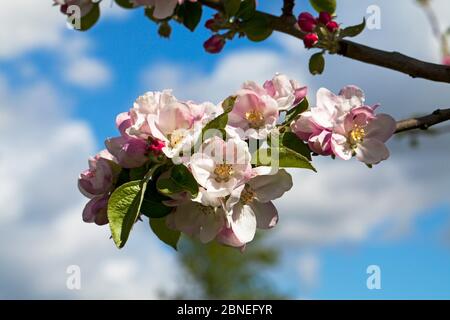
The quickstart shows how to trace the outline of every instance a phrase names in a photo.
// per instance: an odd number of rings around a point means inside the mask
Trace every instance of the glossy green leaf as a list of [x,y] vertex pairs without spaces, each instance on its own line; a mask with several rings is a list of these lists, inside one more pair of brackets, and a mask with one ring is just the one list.
[[328,12],[332,14],[336,11],[336,5],[337,7],[336,0],[310,0],[310,2],[313,8],[318,12]]
[[202,14],[202,5],[198,2],[194,2],[186,1],[180,8],[179,13],[182,17],[183,21],[183,23],[189,30],[194,31],[198,25],[201,20]]
[[284,147],[293,151],[305,157],[310,161],[312,160],[311,155],[311,151],[308,146],[307,144],[306,144],[302,141],[292,132],[287,132],[283,134],[281,143],[283,147]]
[[108,202],[108,216],[112,237],[117,247],[122,248],[127,241],[132,228],[138,217],[146,186],[146,183],[141,183],[141,181],[132,181],[122,185],[113,192]]
[[272,34],[273,30],[270,25],[269,20],[263,15],[257,12],[256,12],[252,18],[243,24],[243,29],[248,38],[252,41],[257,42],[262,41],[266,39]]
[[366,24],[366,22],[365,17],[362,23],[358,25],[352,26],[345,28],[340,31],[340,38],[351,37],[355,37],[364,31]]
[[311,56],[309,63],[309,70],[312,75],[315,75],[322,74],[324,70],[325,66],[325,60],[322,52],[318,53],[317,53]]
[[179,231],[175,231],[168,228],[166,224],[165,218],[161,218],[159,219],[149,219],[150,221],[149,223],[152,230],[159,239],[176,250],[177,250],[177,245],[181,234]]
[[244,21],[250,20],[254,15],[256,10],[256,0],[245,0],[241,3],[239,11],[237,12],[236,17]]
[[302,168],[311,170],[316,171],[308,159],[304,156],[294,151],[284,147],[275,148],[273,147],[271,148],[264,148],[260,149],[252,155],[252,161],[254,161],[257,166],[267,166],[285,168]]
[[161,178],[157,180],[156,186],[157,190],[164,195],[170,195],[179,193],[187,191],[194,197],[198,194],[199,190],[198,185],[195,179],[192,174],[186,166],[181,164],[173,167],[171,171],[170,177],[166,178]]

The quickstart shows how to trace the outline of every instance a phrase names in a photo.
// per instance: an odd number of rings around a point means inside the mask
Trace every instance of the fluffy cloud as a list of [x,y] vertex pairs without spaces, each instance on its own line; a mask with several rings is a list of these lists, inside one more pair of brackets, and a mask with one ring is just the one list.
[[[156,238],[151,236],[145,223],[138,224],[130,240],[130,247],[123,252],[114,248],[108,228],[82,223],[81,213],[86,200],[77,191],[75,178],[86,165],[86,156],[93,153],[96,148],[91,130],[85,122],[70,119],[67,112],[70,101],[64,101],[48,83],[40,82],[25,88],[13,89],[4,78],[0,77],[0,132],[2,151],[0,155],[0,200],[2,207],[0,214],[0,254],[2,258],[2,271],[0,275],[0,298],[157,298],[160,294],[173,292],[177,287],[176,283],[182,275],[172,253],[162,248]],[[81,290],[72,291],[66,288],[67,269],[71,264],[81,267]],[[40,108],[35,108],[38,100]],[[127,280],[118,282],[118,278]]]
[[107,66],[101,61],[96,59],[88,58],[80,58],[82,59],[77,59],[68,64],[67,68],[64,75],[67,82],[83,87],[94,89],[106,85],[110,81],[112,76],[111,72]]

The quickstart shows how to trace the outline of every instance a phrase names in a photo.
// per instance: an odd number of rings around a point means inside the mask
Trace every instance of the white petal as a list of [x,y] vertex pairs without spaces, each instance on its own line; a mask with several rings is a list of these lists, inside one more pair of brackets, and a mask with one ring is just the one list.
[[384,114],[378,114],[375,119],[370,122],[367,127],[367,133],[366,138],[373,138],[383,142],[386,142],[390,138],[391,138],[394,133],[396,129],[396,122],[390,115]]
[[347,142],[347,138],[345,136],[338,134],[333,134],[332,137],[331,141],[332,145],[332,149],[335,155],[344,160],[350,160],[352,157],[352,150]]
[[358,160],[367,164],[373,165],[378,163],[389,158],[389,151],[383,142],[375,139],[368,139],[366,138],[358,147],[356,150],[356,156]]
[[215,165],[214,161],[206,155],[202,154],[193,155],[191,163],[191,170],[194,177],[199,184],[207,189],[208,181],[214,171]]
[[257,224],[255,215],[251,207],[247,205],[238,204],[234,207],[232,219],[232,223],[231,227],[236,237],[240,242],[245,243],[252,241],[255,235],[256,229]]
[[272,175],[258,176],[250,180],[248,183],[253,191],[256,193],[256,197],[258,201],[265,203],[278,198],[282,196],[284,193],[292,188],[293,184],[291,175],[285,170],[281,168],[276,174]]

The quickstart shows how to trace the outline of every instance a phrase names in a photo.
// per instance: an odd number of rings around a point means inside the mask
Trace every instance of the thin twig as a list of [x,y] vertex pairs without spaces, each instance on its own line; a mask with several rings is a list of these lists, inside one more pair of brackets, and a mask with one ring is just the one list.
[[397,122],[397,128],[396,133],[399,133],[407,131],[414,130],[418,129],[425,130],[433,126],[450,120],[450,109],[438,109],[431,114],[426,116],[413,118],[408,119]]

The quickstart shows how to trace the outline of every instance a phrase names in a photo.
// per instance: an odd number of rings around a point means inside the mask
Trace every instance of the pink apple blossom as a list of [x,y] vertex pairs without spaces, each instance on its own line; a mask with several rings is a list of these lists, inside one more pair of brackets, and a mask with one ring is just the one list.
[[87,203],[83,211],[82,217],[84,222],[91,223],[95,223],[98,225],[104,225],[108,223],[107,210],[109,195],[104,195],[102,196],[94,197]]
[[302,101],[306,97],[307,93],[307,86],[302,86],[295,80],[290,79],[285,75],[281,74],[277,74],[273,79],[265,82],[264,87],[269,95],[277,101],[278,105],[278,109],[281,111],[285,111],[296,105]]
[[253,178],[246,183],[233,190],[225,205],[227,213],[227,228],[223,230],[218,237],[219,242],[236,247],[241,247],[253,240],[257,228],[260,229],[269,229],[274,227],[278,221],[278,213],[272,201],[278,198],[291,189],[293,184],[291,177],[283,168],[273,175],[267,175],[257,176]]
[[172,213],[167,216],[166,220],[167,224],[171,229],[178,230],[190,236],[193,236],[197,238],[203,243],[207,243],[215,239],[220,232],[226,227],[226,216],[223,208],[221,199],[212,197],[207,191],[201,188],[198,197],[192,201],[184,202],[177,207]]
[[243,138],[247,138],[262,139],[267,137],[271,130],[275,128],[279,116],[278,103],[265,89],[254,82],[249,81],[243,84],[242,89],[236,93],[237,98],[233,108],[228,117],[228,125],[235,128],[239,128],[240,130],[245,132]]
[[335,155],[343,159],[348,160],[355,154],[357,159],[368,164],[375,164],[388,158],[389,153],[384,144],[395,132],[396,123],[393,118],[385,114],[375,115],[375,110],[377,106],[369,107],[365,105],[365,97],[362,90],[354,86],[346,86],[337,96],[327,89],[321,88],[317,94],[317,106],[302,114],[300,118],[290,126],[300,139],[307,141],[312,151],[322,155]]
[[116,170],[111,166],[114,166],[114,158],[108,151],[104,150],[95,156],[89,159],[89,169],[82,172],[79,177],[78,182],[78,187],[81,193],[87,197],[92,198],[106,194],[111,191],[116,175]]
[[199,152],[194,154],[191,158],[190,163],[191,170],[194,177],[201,187],[205,189],[211,197],[224,197],[228,195],[239,185],[246,182],[251,174],[251,157],[246,142],[238,138],[231,138],[225,141],[221,138],[215,136],[206,140],[202,145]]

